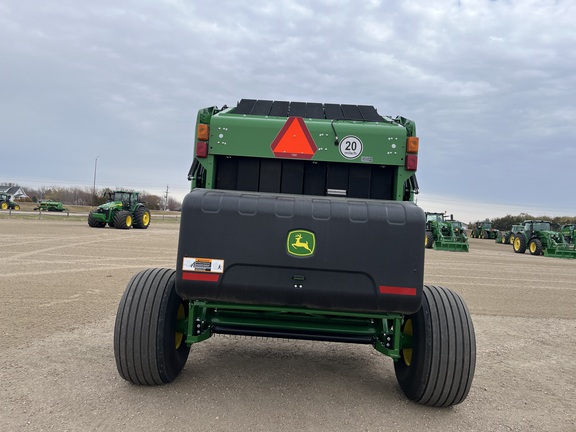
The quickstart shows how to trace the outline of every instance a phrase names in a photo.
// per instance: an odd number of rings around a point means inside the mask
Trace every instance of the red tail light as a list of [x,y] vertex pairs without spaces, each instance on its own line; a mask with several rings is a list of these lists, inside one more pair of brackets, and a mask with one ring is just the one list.
[[418,160],[418,156],[414,154],[408,154],[406,155],[405,166],[406,170],[412,171],[416,171],[417,170]]
[[198,141],[196,144],[196,157],[199,158],[206,158],[208,155],[208,143],[204,141]]

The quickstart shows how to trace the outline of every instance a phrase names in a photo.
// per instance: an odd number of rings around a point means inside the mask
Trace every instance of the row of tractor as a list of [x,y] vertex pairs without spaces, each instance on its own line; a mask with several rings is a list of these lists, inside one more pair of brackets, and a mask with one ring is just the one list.
[[[523,254],[528,250],[531,255],[543,255],[547,257],[569,258],[576,259],[576,246],[574,234],[576,224],[567,224],[562,226],[558,232],[551,229],[551,222],[542,220],[527,220],[521,225],[514,225],[508,236],[508,243],[512,244],[514,252]],[[507,243],[503,239],[500,243]],[[501,238],[506,240],[506,235]]]

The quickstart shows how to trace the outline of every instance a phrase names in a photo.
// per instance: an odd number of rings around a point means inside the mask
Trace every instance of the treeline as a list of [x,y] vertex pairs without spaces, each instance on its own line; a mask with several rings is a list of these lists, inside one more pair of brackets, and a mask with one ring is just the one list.
[[576,217],[564,216],[553,217],[545,216],[533,216],[526,213],[522,213],[516,216],[512,215],[507,215],[503,217],[491,219],[492,227],[501,230],[509,230],[512,225],[518,225],[527,220],[540,220],[549,221],[553,229],[566,224],[576,224]]
[[[105,203],[108,198],[108,192],[114,191],[108,188],[94,190],[89,187],[79,188],[81,187],[42,187],[37,189],[25,187],[25,191],[29,198],[25,201],[37,202],[41,200],[49,200],[58,201],[68,205],[96,206]],[[169,196],[166,204],[164,197],[148,193],[145,191],[139,193],[139,200],[146,203],[147,207],[153,210],[162,210],[179,211],[181,208],[181,202]],[[118,189],[122,190],[135,191],[132,189]]]

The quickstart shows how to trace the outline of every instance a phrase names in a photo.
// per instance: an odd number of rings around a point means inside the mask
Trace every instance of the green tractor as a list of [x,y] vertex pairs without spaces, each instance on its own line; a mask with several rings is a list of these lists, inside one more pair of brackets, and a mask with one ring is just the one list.
[[4,193],[0,193],[0,210],[6,210],[10,209],[18,211],[20,208],[19,204],[18,204],[11,200],[11,195]]
[[38,203],[37,207],[33,209],[37,211],[62,212],[68,212],[69,210],[63,206],[62,202],[49,200],[40,200]]
[[506,232],[510,234],[508,234],[508,241],[502,243],[509,244],[513,244],[516,235],[524,230],[524,225],[522,224],[513,224],[511,230]]
[[528,220],[524,222],[524,227],[523,231],[516,234],[513,243],[513,250],[517,253],[524,253],[527,249],[533,255],[543,255],[547,257],[569,258],[576,259],[576,245],[568,243],[561,232],[552,231],[550,222],[542,220]]
[[425,247],[440,250],[468,252],[469,248],[468,240],[462,228],[461,222],[454,220],[452,214],[449,220],[444,213],[440,213],[426,212],[426,226]]
[[566,243],[572,244],[576,244],[575,232],[576,224],[566,224],[561,227],[560,231],[562,234]]
[[108,225],[117,229],[129,229],[132,227],[140,229],[146,229],[150,226],[151,218],[150,212],[145,205],[138,200],[138,192],[120,191],[108,192],[109,197],[108,201],[90,212],[88,216],[88,225],[91,227],[102,228]]
[[499,231],[493,228],[490,221],[487,220],[483,222],[477,222],[471,231],[470,236],[471,238],[490,239],[496,239],[498,235]]
[[133,384],[156,385],[172,382],[182,372],[192,346],[218,334],[367,344],[392,359],[399,386],[410,400],[429,406],[450,406],[462,402],[468,394],[474,374],[476,354],[475,334],[470,314],[461,296],[443,287],[423,285],[425,214],[413,201],[418,189],[416,178],[419,145],[414,122],[403,117],[381,116],[373,106],[242,99],[236,106],[200,109],[197,118],[195,156],[189,173],[192,189],[183,200],[176,269],[152,268],[136,273],[128,284],[118,308],[114,332],[114,351],[119,376]]

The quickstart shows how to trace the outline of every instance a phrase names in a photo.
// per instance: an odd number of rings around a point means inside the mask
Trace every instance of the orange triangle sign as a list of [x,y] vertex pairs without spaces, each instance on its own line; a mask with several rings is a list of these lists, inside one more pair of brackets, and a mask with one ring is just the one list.
[[276,157],[288,158],[311,159],[317,150],[317,147],[302,117],[289,117],[284,125],[275,138],[271,145],[271,149]]

